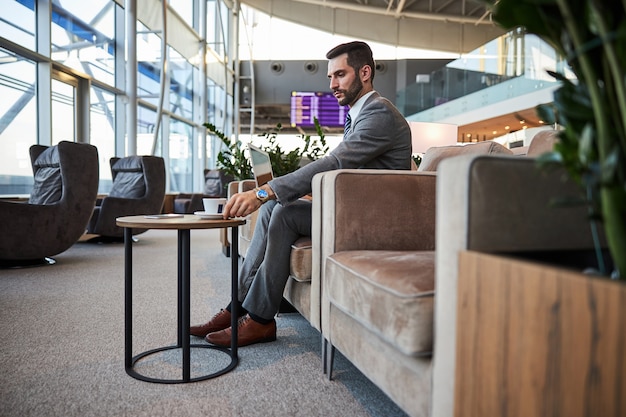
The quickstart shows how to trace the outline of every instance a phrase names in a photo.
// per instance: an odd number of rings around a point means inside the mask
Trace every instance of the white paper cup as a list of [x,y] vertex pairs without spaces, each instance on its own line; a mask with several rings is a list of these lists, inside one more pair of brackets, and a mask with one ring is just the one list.
[[205,213],[210,214],[221,214],[226,204],[227,200],[226,198],[203,198],[203,204]]

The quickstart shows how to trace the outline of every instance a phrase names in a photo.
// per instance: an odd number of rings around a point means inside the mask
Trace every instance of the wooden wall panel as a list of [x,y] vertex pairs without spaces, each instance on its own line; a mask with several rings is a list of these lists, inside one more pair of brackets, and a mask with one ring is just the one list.
[[455,417],[529,417],[626,416],[626,283],[602,278],[593,278],[567,270],[474,252],[463,252],[460,257],[455,395]]

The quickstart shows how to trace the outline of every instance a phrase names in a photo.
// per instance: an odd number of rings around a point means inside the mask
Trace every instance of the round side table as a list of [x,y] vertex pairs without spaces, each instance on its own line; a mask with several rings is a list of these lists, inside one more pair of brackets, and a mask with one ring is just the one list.
[[[130,376],[143,381],[169,384],[194,382],[213,378],[228,372],[235,368],[238,364],[237,341],[237,303],[232,303],[233,308],[231,321],[232,335],[230,349],[211,345],[197,344],[191,344],[189,331],[190,325],[190,230],[195,229],[207,229],[230,228],[232,234],[231,245],[231,299],[236,299],[238,295],[238,226],[245,224],[245,219],[227,219],[207,220],[195,215],[169,216],[144,216],[140,215],[116,218],[116,224],[124,229],[125,271],[125,365],[126,371]],[[132,228],[151,229],[165,229],[178,230],[178,339],[176,345],[157,348],[132,356],[132,281],[133,277],[132,266]],[[149,377],[138,373],[134,368],[135,364],[144,357],[160,352],[175,349],[182,349],[182,375],[180,379],[161,379]],[[190,371],[190,348],[216,349],[228,353],[231,359],[230,363],[225,367],[210,374],[191,378]]]

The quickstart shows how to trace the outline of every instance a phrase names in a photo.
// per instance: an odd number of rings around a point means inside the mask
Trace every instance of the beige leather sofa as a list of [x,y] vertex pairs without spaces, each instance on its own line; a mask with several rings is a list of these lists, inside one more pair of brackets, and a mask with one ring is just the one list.
[[[432,399],[432,416],[452,416],[454,411],[455,356],[456,342],[458,255],[460,251],[469,250],[487,253],[509,255],[572,267],[574,263],[579,262],[578,269],[582,270],[595,260],[592,255],[593,241],[586,208],[582,205],[563,205],[554,203],[582,196],[581,188],[567,177],[564,171],[550,171],[540,170],[533,159],[514,157],[461,157],[442,163],[438,179],[435,279],[435,314]],[[604,236],[600,232],[600,242],[606,247]]]
[[[437,173],[378,171],[339,171],[323,174],[322,200],[334,202],[334,213],[323,213],[322,246],[322,334],[333,347],[326,349],[330,365],[333,348],[337,349],[411,416],[453,417],[454,413],[454,378],[455,358],[457,257],[460,250],[472,250],[533,256],[538,251],[556,253],[568,249],[588,249],[591,244],[584,207],[548,208],[553,197],[579,193],[578,188],[558,173],[547,174],[538,170],[534,159],[512,155],[468,154],[442,160]],[[552,147],[555,134],[541,134],[529,147],[528,156],[535,156]],[[362,196],[371,192],[381,197],[365,202]]]
[[[313,182],[313,228],[310,243],[306,237],[292,247],[291,276],[285,289],[285,298],[317,329],[333,348],[323,350],[325,371],[332,375],[332,352],[335,347],[410,415],[429,416],[433,405],[433,350],[435,314],[435,235],[437,204],[437,170],[441,161],[463,154],[473,157],[480,155],[506,155],[510,160],[527,159],[513,155],[508,149],[494,142],[483,142],[477,144],[430,149],[425,155],[418,171],[340,170],[317,175]],[[542,141],[533,141],[528,151],[530,157],[552,147],[554,134],[550,133]],[[254,229],[254,215],[245,228],[241,228],[240,246],[243,256]],[[454,180],[467,187],[467,172]],[[238,191],[254,187],[254,180],[247,185],[237,184]],[[444,386],[451,383],[444,377],[439,382]],[[449,320],[441,318],[439,324]],[[451,209],[462,210],[456,206]]]
[[[292,246],[290,266],[290,277],[285,288],[284,297],[298,312],[306,318],[313,327],[320,331],[322,330],[321,292],[322,238],[322,226],[325,221],[324,214],[333,208],[325,208],[325,201],[322,195],[323,176],[313,181],[313,195],[321,197],[313,200],[313,224],[312,237],[303,237],[296,241]],[[511,153],[505,147],[494,142],[482,142],[463,146],[452,146],[437,148],[432,148],[425,154],[421,164],[417,171],[436,171],[438,164],[445,158],[463,153],[472,154]],[[251,241],[256,221],[256,212],[247,217],[247,221],[245,225],[239,228],[239,253],[244,259]],[[244,180],[229,183],[228,197],[236,193],[253,189],[256,185],[255,180]],[[222,241],[226,251],[229,244],[227,235],[222,234]],[[333,200],[327,204],[335,204]],[[325,224],[324,230],[329,230]]]

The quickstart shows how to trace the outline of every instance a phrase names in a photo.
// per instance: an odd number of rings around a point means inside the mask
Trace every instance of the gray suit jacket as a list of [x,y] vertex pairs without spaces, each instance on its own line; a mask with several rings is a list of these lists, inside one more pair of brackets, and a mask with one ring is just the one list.
[[400,169],[409,170],[411,166],[411,135],[409,126],[405,118],[390,101],[374,92],[364,104],[357,118],[353,120],[351,130],[345,134],[342,142],[328,155],[308,164],[294,172],[271,180],[269,184],[276,195],[278,202],[284,205],[294,201],[311,192],[313,176],[318,173],[338,169],[368,168],[373,169]]

